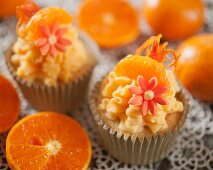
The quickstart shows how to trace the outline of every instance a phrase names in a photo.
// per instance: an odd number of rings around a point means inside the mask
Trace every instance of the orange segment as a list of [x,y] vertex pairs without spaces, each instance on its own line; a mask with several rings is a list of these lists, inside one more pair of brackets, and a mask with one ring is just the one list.
[[68,12],[61,8],[52,7],[48,7],[40,10],[34,15],[31,18],[27,24],[26,27],[25,33],[26,33],[30,32],[31,38],[36,38],[40,36],[41,32],[41,26],[50,26],[55,22],[57,22],[61,24],[70,24],[72,21],[72,17]]
[[6,154],[8,163],[11,168],[24,170],[27,169],[33,170],[42,169],[61,169],[65,170],[76,169],[86,169],[88,166],[91,159],[91,144],[89,139],[86,133],[79,124],[71,118],[67,116],[61,114],[49,112],[41,112],[36,114],[28,116],[19,121],[11,130],[8,135],[6,142]]
[[114,47],[126,44],[136,39],[139,33],[138,24],[138,18],[137,13],[133,7],[128,3],[122,0],[87,0],[83,2],[80,8],[77,19],[78,19],[78,23],[81,29],[88,33],[99,45],[106,47]]
[[18,117],[20,110],[20,103],[18,95],[15,89],[9,80],[5,78],[1,73],[0,76],[0,133],[2,133],[6,131],[14,124]]
[[146,80],[149,80],[151,77],[155,76],[158,78],[159,84],[164,85],[169,85],[169,82],[166,76],[166,71],[164,65],[146,56],[147,57],[135,55],[131,56],[129,55],[120,61],[117,65],[115,69],[115,73],[119,76],[126,76],[132,79],[137,79],[138,75],[142,75]]

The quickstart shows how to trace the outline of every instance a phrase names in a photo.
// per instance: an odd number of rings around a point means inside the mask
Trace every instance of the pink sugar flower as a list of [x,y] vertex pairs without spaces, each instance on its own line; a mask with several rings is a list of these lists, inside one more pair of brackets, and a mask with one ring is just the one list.
[[168,87],[166,86],[158,85],[158,82],[157,77],[153,77],[147,82],[144,78],[144,77],[139,75],[137,78],[137,82],[138,86],[133,86],[129,88],[129,90],[133,95],[133,96],[129,101],[129,103],[130,105],[139,106],[141,107],[141,112],[143,117],[144,116],[148,113],[149,110],[152,114],[152,115],[156,115],[157,113],[157,103],[161,105],[165,105],[168,104],[167,99],[162,96],[168,89]]
[[57,53],[57,51],[64,52],[66,47],[70,45],[71,43],[69,40],[62,37],[67,30],[67,28],[60,28],[58,23],[55,23],[51,26],[53,27],[46,26],[42,26],[41,29],[43,36],[36,40],[35,45],[36,47],[40,48],[41,55],[46,56],[44,55],[50,54],[51,56],[55,56]]

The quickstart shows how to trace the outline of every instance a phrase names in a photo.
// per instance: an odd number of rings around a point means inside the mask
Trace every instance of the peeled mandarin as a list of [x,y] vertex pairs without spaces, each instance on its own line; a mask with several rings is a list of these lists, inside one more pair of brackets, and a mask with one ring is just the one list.
[[138,22],[138,18],[136,10],[132,7],[129,3],[122,0],[87,0],[82,3],[77,17],[78,21],[79,27],[87,33],[100,45],[104,47],[115,47],[120,46],[126,44],[135,40],[139,34]]
[[146,80],[148,80],[154,76],[156,76],[159,82],[159,84],[164,85],[168,85],[169,83],[168,78],[167,80],[165,66],[157,61],[152,59],[149,57],[142,56],[136,55],[129,55],[120,61],[115,68],[115,73],[119,76],[126,76],[132,79],[137,79],[138,75],[142,75]]
[[213,34],[208,33],[210,34],[202,34],[191,37],[181,43],[177,49],[177,52],[181,54],[181,55],[176,65],[175,69],[175,73],[177,77],[183,86],[191,92],[194,96],[206,101],[213,102],[213,47]]
[[5,77],[1,74],[0,75],[0,133],[6,132],[16,121],[20,112],[20,102],[19,97],[15,89],[10,81]]
[[88,136],[79,123],[67,116],[59,113],[47,112],[41,112],[36,114],[30,115],[20,120],[10,131],[6,140],[6,157],[9,165],[11,169],[18,170],[31,170],[46,169],[50,170],[55,169],[65,170],[78,169],[87,169],[91,159],[91,144]]
[[41,27],[44,26],[50,26],[54,24],[56,22],[62,24],[70,24],[72,21],[72,17],[68,12],[61,8],[51,7],[47,7],[40,10],[34,15],[31,18],[28,23],[27,23],[25,32],[27,33],[30,32],[31,38],[37,38],[40,36],[41,32]]

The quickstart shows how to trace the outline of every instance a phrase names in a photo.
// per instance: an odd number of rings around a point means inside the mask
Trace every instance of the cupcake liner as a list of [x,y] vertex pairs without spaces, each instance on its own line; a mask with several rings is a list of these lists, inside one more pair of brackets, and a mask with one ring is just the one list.
[[92,113],[97,124],[98,128],[98,132],[105,148],[113,157],[125,163],[136,165],[144,165],[155,162],[160,160],[168,154],[172,145],[175,141],[178,135],[181,131],[188,114],[188,101],[181,91],[177,97],[184,103],[184,110],[181,119],[178,123],[175,129],[169,130],[162,132],[157,133],[151,136],[143,137],[135,137],[130,133],[123,132],[118,129],[116,130],[108,125],[104,122],[99,113],[98,104],[100,100],[100,86],[101,82],[97,82],[94,89],[91,91],[90,95],[89,106]]
[[58,85],[54,86],[47,86],[43,83],[37,82],[30,84],[25,80],[16,75],[16,71],[14,67],[11,62],[11,57],[13,53],[11,48],[7,51],[6,56],[6,64],[10,72],[14,79],[17,83],[23,94],[26,99],[32,106],[38,110],[43,111],[53,111],[57,112],[68,113],[72,111],[78,107],[80,103],[82,103],[86,97],[87,92],[91,75],[95,64],[95,57],[92,56],[91,51],[88,50],[90,55],[89,57],[91,58],[89,62],[80,75],[76,79],[72,80],[68,83],[58,83]]

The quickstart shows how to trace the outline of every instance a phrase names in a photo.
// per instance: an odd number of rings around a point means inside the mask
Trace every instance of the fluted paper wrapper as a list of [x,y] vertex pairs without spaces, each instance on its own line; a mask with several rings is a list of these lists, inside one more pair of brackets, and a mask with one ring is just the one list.
[[65,113],[69,113],[78,107],[80,103],[81,103],[85,100],[88,88],[90,78],[96,61],[94,56],[92,56],[91,50],[89,54],[91,59],[88,60],[90,60],[87,66],[83,68],[84,70],[76,79],[71,81],[68,83],[58,83],[58,85],[54,86],[48,86],[43,83],[33,82],[35,83],[29,84],[28,82],[21,78],[17,76],[16,71],[11,62],[11,57],[13,53],[11,49],[9,49],[6,54],[6,63],[9,70],[14,79],[17,83],[24,96],[26,99],[32,106],[38,110],[43,111],[52,111]]
[[120,131],[114,129],[106,124],[102,119],[100,115],[98,107],[100,99],[100,82],[98,82],[95,87],[92,91],[89,97],[90,98],[89,105],[91,111],[93,115],[98,126],[98,132],[102,140],[102,142],[106,150],[115,158],[125,163],[136,165],[144,165],[158,161],[165,157],[169,153],[170,149],[176,138],[181,131],[188,114],[188,100],[185,98],[183,93],[181,91],[178,97],[184,104],[184,110],[181,119],[178,123],[175,129],[166,131],[161,133],[157,133],[149,137],[134,137],[129,133],[124,133]]

